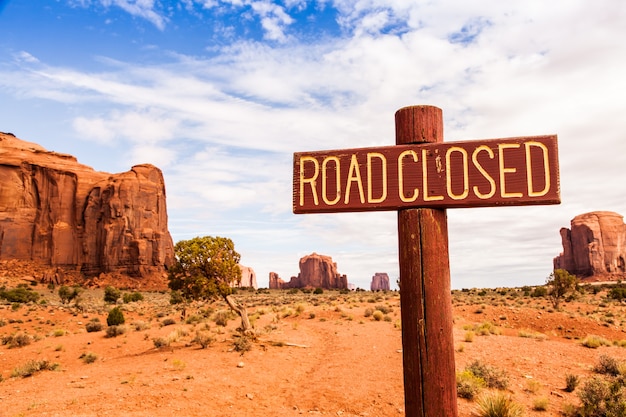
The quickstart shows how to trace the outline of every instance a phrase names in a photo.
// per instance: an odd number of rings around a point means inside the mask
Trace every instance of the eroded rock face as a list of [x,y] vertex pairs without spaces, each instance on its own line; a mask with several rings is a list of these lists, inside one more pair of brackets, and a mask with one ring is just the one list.
[[372,278],[370,287],[371,291],[386,291],[390,290],[389,277],[387,273],[383,273],[377,272]]
[[99,172],[79,163],[73,156],[48,151],[36,144],[23,141],[10,134],[0,133],[0,260],[15,259],[78,270],[87,276],[111,273],[140,277],[152,275],[164,275],[166,268],[173,263],[173,242],[168,230],[165,187],[161,170],[149,164],[133,166],[130,171],[118,174]]
[[337,271],[337,265],[332,260],[331,256],[320,255],[315,253],[305,256],[299,260],[300,272],[297,277],[291,277],[290,282],[285,282],[275,273],[270,273],[269,282],[270,288],[278,289],[285,288],[305,288],[344,289],[348,289],[347,275],[340,275]]
[[242,274],[240,283],[236,286],[241,288],[250,287],[256,289],[258,288],[255,271],[250,267],[244,266],[240,264],[239,266],[241,270]]
[[596,276],[614,276],[617,280],[626,275],[626,225],[623,220],[623,216],[617,213],[604,211],[597,211],[576,216],[571,222],[571,229],[563,228],[560,231],[564,251],[554,259],[554,269],[564,269],[571,273],[581,277]]

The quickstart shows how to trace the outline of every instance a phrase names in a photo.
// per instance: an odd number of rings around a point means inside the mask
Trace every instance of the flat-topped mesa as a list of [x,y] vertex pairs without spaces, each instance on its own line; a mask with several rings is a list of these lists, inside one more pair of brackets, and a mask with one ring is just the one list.
[[162,172],[155,166],[147,164],[133,166],[130,171],[117,174],[96,171],[78,162],[74,156],[48,151],[36,144],[20,140],[11,134],[0,133],[0,260],[14,259],[73,270],[79,270],[87,277],[111,273],[143,278],[164,278],[167,267],[173,263],[173,242],[168,230],[165,187]]
[[386,291],[390,290],[389,277],[387,273],[376,272],[372,278],[370,286],[370,291]]
[[342,289],[348,289],[347,275],[340,275],[337,271],[337,265],[332,260],[331,256],[319,255],[315,252],[310,255],[304,256],[299,262],[300,272],[297,277],[292,277],[288,283],[284,281],[274,272],[270,272],[269,282],[269,286],[274,289],[295,288],[307,288]]
[[563,251],[560,255],[554,258],[554,269],[563,269],[580,277],[595,277],[599,279],[619,280],[626,278],[626,225],[623,220],[623,216],[617,213],[606,211],[597,211],[576,216],[571,222],[571,229],[561,228],[560,233],[562,239]]

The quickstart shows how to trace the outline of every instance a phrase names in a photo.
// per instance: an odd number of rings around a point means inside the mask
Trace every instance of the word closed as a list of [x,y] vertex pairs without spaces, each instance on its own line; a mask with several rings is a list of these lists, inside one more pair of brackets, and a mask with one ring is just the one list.
[[293,177],[293,212],[298,213],[392,210],[413,207],[450,208],[514,205],[559,204],[560,198],[557,141],[556,135],[428,144],[400,145],[375,148],[365,148],[295,153]]

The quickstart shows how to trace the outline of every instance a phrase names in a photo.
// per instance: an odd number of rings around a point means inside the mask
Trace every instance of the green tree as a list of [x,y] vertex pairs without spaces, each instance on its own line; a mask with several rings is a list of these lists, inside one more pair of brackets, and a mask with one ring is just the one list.
[[120,297],[122,292],[118,289],[112,286],[106,286],[104,292],[104,301],[107,303],[111,304],[115,304]]
[[563,269],[555,269],[546,280],[546,285],[548,288],[548,296],[552,303],[555,309],[558,309],[560,301],[564,298],[566,294],[575,289],[578,282],[576,276]]
[[240,259],[239,253],[235,251],[234,244],[230,238],[206,236],[177,242],[174,249],[176,261],[169,271],[169,288],[174,291],[178,291],[183,298],[188,301],[195,300],[208,300],[218,298],[224,299],[231,309],[241,317],[241,329],[247,335],[252,332],[252,327],[249,321],[246,308],[232,297],[233,291],[232,285],[241,282],[241,270],[238,264]]

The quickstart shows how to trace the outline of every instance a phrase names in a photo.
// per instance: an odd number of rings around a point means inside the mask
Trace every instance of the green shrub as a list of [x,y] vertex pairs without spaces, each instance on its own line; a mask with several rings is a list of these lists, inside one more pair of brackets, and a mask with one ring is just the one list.
[[583,417],[603,417],[607,415],[606,411],[605,400],[610,394],[608,383],[599,377],[595,377],[585,383],[578,393],[581,402],[581,406],[579,410],[579,415]]
[[120,297],[122,292],[118,289],[112,286],[107,286],[106,288],[105,286],[104,297],[104,301],[107,303],[111,304],[115,304]]
[[20,303],[37,302],[40,297],[39,293],[36,292],[27,287],[18,287],[13,289],[7,290],[0,290],[0,297],[6,300],[11,303]]
[[119,325],[124,324],[125,320],[123,313],[120,307],[114,307],[109,313],[107,319],[107,325],[110,326],[115,326]]
[[184,297],[183,297],[181,292],[176,290],[172,290],[170,294],[170,299],[169,301],[171,305],[182,304],[184,301]]
[[67,304],[71,302],[73,300],[77,299],[80,293],[80,289],[76,287],[72,288],[74,289],[64,285],[59,288],[58,293],[59,296],[63,304]]
[[476,360],[466,367],[465,369],[480,378],[484,380],[487,387],[502,390],[508,389],[508,377],[505,371],[483,363],[478,360]]
[[520,417],[523,413],[523,409],[521,405],[515,402],[507,395],[500,393],[495,393],[493,394],[488,394],[480,398],[478,401],[477,413],[479,417]]
[[134,292],[132,293],[124,293],[123,298],[123,302],[126,303],[142,301],[144,299],[143,295],[139,292]]
[[537,288],[536,286],[530,295],[532,297],[538,298],[536,297],[545,297],[547,294],[547,288],[543,286],[538,286]]
[[466,398],[466,399],[473,400],[483,388],[485,386],[485,382],[482,378],[478,377],[471,372],[466,370],[456,374],[457,397]]
[[620,301],[625,298],[626,298],[626,288],[622,287],[614,287],[616,288],[612,288],[608,295],[610,298],[615,299]]
[[324,292],[324,290],[322,288],[318,287],[313,291],[313,294],[323,294]]
[[92,318],[86,325],[86,330],[88,333],[93,332],[97,332],[102,330],[103,326],[99,318]]

